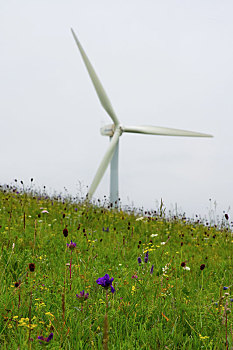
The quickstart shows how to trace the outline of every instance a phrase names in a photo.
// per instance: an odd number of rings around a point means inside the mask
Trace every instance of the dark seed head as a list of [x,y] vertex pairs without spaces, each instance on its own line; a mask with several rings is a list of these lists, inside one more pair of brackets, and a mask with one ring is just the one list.
[[201,264],[200,269],[200,270],[204,270],[205,266],[205,264]]
[[67,237],[68,235],[68,230],[69,229],[65,228],[64,227],[63,232],[64,237]]
[[32,272],[36,271],[35,270],[35,264],[34,263],[30,263],[29,266],[29,270]]
[[186,265],[185,261],[184,263],[183,261],[181,264],[182,267],[185,267]]

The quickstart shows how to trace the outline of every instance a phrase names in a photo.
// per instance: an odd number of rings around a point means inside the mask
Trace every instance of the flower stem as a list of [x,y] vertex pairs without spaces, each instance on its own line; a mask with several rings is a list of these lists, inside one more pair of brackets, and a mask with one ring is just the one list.
[[70,264],[70,291],[71,289],[71,284],[72,282],[71,277],[71,273],[72,259],[72,252],[71,250]]

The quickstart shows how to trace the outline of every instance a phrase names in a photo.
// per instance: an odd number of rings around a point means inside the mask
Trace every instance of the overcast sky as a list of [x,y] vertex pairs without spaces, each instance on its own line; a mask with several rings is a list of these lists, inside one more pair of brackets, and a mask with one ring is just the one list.
[[[0,155],[0,182],[10,184],[16,178],[28,184],[32,176],[38,186],[46,185],[47,189],[61,191],[65,186],[71,194],[79,193],[79,181],[85,190],[91,182],[109,143],[108,138],[100,135],[99,127],[112,122],[101,106],[70,31],[71,27],[75,30],[103,85],[122,124],[163,126],[214,134],[214,139],[206,139],[125,134],[120,138],[119,178],[120,196],[124,204],[133,204],[139,207],[154,208],[162,197],[168,210],[177,204],[180,211],[184,211],[190,216],[194,214],[208,215],[209,207],[216,202],[219,215],[225,210],[233,219],[233,97],[233,1],[197,0],[193,1],[163,0],[92,1],[70,0],[64,1],[54,0],[27,1],[0,0],[0,118],[1,122]],[[109,169],[95,193],[97,199],[109,194]]]

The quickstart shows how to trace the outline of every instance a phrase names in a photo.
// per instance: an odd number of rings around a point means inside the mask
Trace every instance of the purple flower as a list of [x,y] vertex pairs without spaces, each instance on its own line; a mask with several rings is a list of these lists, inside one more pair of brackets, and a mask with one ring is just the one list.
[[76,247],[76,243],[74,242],[72,242],[72,239],[70,243],[67,243],[67,247],[71,250],[72,250]]
[[225,286],[224,285],[223,290],[227,290],[229,288]]
[[231,298],[230,301],[233,302],[233,298]]
[[42,340],[40,342],[40,344],[43,344],[43,342],[48,342],[46,343],[50,342],[50,341],[53,337],[53,333],[49,333],[51,334],[46,338],[45,338],[42,336],[38,336],[38,340]]
[[102,286],[103,288],[108,289],[110,286],[111,288],[111,292],[114,293],[115,291],[115,290],[112,285],[112,283],[114,279],[114,278],[109,279],[109,275],[107,273],[105,276],[97,279],[96,282],[98,284]]
[[106,230],[103,226],[103,231],[105,232],[109,232],[109,227],[106,228]]
[[148,250],[145,255],[145,256],[144,260],[146,264],[148,261],[148,257],[149,253]]
[[153,264],[150,271],[151,275],[153,273],[154,265]]
[[137,259],[139,264],[143,263],[142,262],[141,258],[139,256],[138,259]]
[[133,279],[137,279],[138,277],[136,274],[132,276]]
[[80,300],[78,301],[82,302],[88,299],[89,295],[89,293],[84,293],[84,290],[82,291],[78,294],[76,294],[76,297]]

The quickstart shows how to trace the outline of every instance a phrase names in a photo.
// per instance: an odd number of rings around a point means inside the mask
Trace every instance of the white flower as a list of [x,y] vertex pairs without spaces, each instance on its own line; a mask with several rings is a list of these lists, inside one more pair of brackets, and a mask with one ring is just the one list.
[[159,235],[157,234],[151,234],[151,237],[155,237]]
[[188,271],[190,271],[190,267],[186,266],[185,266],[182,268]]
[[136,221],[140,221],[144,219],[143,215],[142,217],[137,218]]
[[161,242],[161,245],[165,245],[166,242]]

